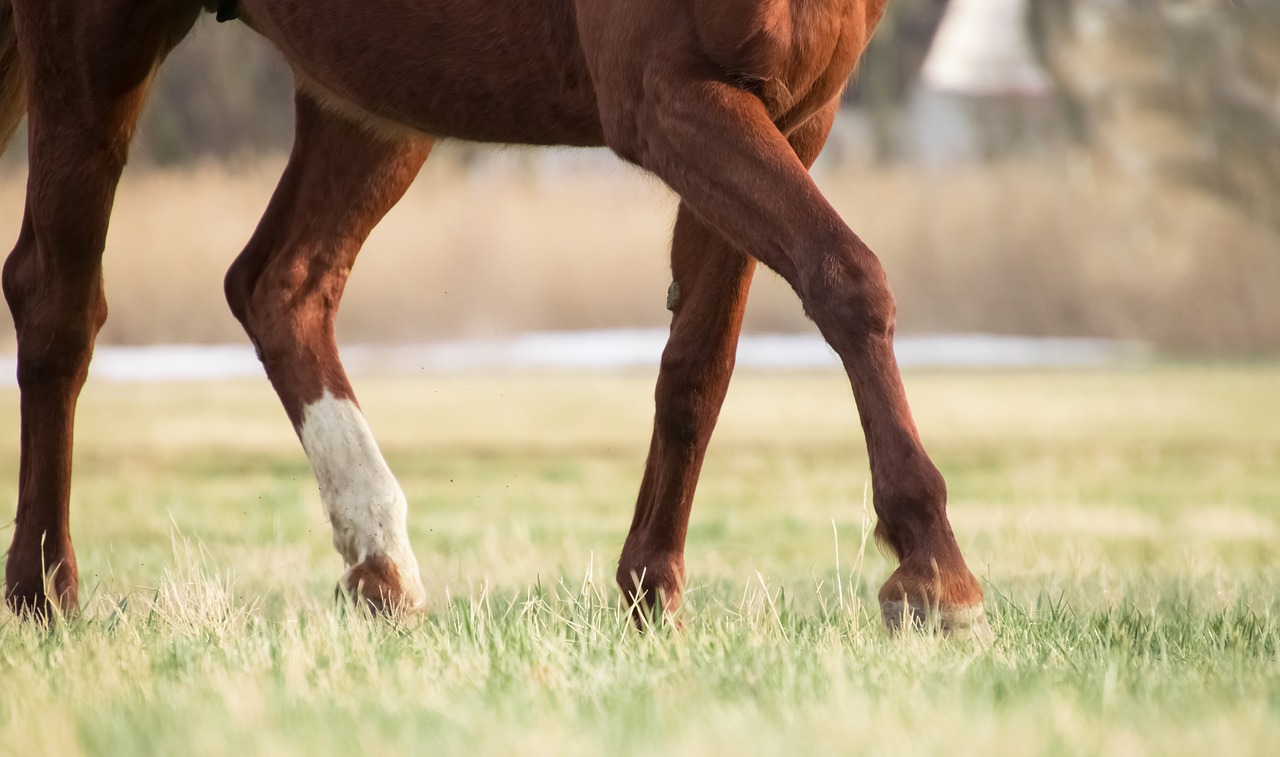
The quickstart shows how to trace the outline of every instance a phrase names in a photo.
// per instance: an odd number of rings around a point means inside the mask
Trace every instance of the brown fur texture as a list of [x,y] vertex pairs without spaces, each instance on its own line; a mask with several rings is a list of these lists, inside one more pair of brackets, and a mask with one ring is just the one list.
[[11,0],[0,0],[0,152],[7,146],[27,109],[22,70],[18,59],[17,40],[13,25],[13,12]]
[[[983,592],[966,566],[947,520],[945,483],[923,449],[910,414],[892,348],[895,307],[881,264],[824,198],[806,171],[825,141],[842,89],[884,9],[884,0],[448,0],[239,0],[239,18],[278,46],[298,76],[298,136],[291,160],[262,222],[226,277],[227,300],[251,337],[295,427],[305,406],[325,393],[352,398],[333,340],[333,320],[347,275],[366,235],[412,181],[436,137],[534,144],[603,145],[660,177],[682,197],[671,250],[678,295],[656,390],[655,428],[635,514],[617,576],[628,595],[662,596],[664,610],[677,606],[684,581],[683,554],[688,518],[702,462],[728,383],[751,275],[758,261],[784,276],[846,367],[870,454],[879,535],[902,563],[881,592],[886,612],[907,600],[940,613],[969,617],[981,604]],[[17,522],[6,571],[8,600],[15,608],[76,604],[75,564],[68,523],[72,418],[96,334],[106,314],[100,260],[113,195],[150,75],[205,3],[201,0],[13,0],[13,26],[0,28],[0,84],[22,77],[30,108],[31,177],[22,234],[4,269],[4,288],[19,331],[19,381],[22,391],[22,460]],[[396,596],[398,576],[379,571],[372,555],[357,583],[364,598]],[[21,71],[15,74],[3,40],[16,38]],[[56,597],[46,596],[42,578],[56,566]],[[0,116],[23,107],[11,97]]]
[[377,613],[386,614],[395,613],[407,609],[402,591],[400,574],[394,563],[382,555],[372,555],[349,570],[339,588],[339,592],[354,600],[357,604]]

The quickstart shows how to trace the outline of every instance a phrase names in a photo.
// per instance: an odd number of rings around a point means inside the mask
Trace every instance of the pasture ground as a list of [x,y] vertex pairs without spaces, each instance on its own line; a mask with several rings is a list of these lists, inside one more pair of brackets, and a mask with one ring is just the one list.
[[[913,372],[907,378],[923,436],[950,481],[952,518],[960,541],[985,585],[996,641],[990,648],[923,637],[887,638],[876,617],[873,594],[892,565],[868,541],[865,455],[847,386],[837,373],[738,375],[709,455],[688,544],[689,589],[682,633],[629,631],[610,577],[630,516],[649,433],[652,375],[639,373],[361,380],[358,385],[367,414],[410,498],[411,530],[433,603],[426,616],[400,624],[371,620],[335,606],[331,592],[340,568],[305,460],[265,380],[191,386],[90,385],[82,401],[73,518],[83,584],[83,616],[40,629],[0,612],[0,754],[816,754],[1268,754],[1280,740],[1280,365],[1164,365],[1099,371]],[[17,476],[16,391],[0,391],[0,479],[11,503]]]

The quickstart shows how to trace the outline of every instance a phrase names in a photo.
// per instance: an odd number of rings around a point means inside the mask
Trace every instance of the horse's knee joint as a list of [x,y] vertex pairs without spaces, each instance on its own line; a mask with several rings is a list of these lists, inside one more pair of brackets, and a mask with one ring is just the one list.
[[260,358],[265,360],[276,354],[283,352],[288,353],[297,342],[298,326],[291,322],[289,310],[283,307],[281,302],[273,297],[255,294],[247,303],[243,322],[248,335],[258,351]]
[[806,312],[824,332],[856,337],[879,337],[892,335],[896,316],[896,305],[882,265],[870,252],[851,255],[825,254],[819,263],[802,269],[799,290]]
[[55,327],[43,324],[41,328],[33,329],[29,323],[19,334],[17,380],[21,389],[38,388],[58,384],[69,379],[83,380],[89,361],[89,355],[97,329],[97,323],[87,321],[82,324],[60,324]]
[[39,276],[29,256],[16,251],[6,262],[1,276],[4,294],[14,318],[18,345],[18,383],[25,389],[84,375],[93,341],[107,318],[107,307],[99,279],[82,282]]
[[281,282],[272,280],[261,271],[250,271],[247,266],[233,265],[224,281],[224,291],[233,315],[239,320],[250,338],[261,353],[284,341],[292,342],[297,326],[292,322],[298,309],[297,294],[294,288]]

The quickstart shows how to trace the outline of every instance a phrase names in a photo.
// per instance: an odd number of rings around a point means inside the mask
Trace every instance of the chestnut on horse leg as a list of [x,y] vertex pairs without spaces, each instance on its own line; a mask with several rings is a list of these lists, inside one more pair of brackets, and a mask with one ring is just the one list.
[[414,609],[422,605],[426,596],[407,534],[405,496],[385,462],[355,400],[354,393],[341,364],[334,338],[334,321],[348,274],[366,237],[409,187],[431,149],[432,140],[413,132],[373,134],[364,127],[325,109],[304,93],[297,94],[296,140],[287,168],[254,235],[228,272],[225,285],[228,302],[250,337],[300,439],[317,478],[324,507],[333,528],[333,542],[347,565],[339,587],[379,610]]
[[[116,186],[126,160],[128,145],[156,63],[188,30],[199,8],[159,7],[136,11],[123,22],[105,2],[89,5],[47,0],[24,3],[14,18],[22,67],[7,59],[4,76],[24,76],[29,122],[29,175],[25,210],[19,238],[3,269],[3,289],[16,326],[21,418],[21,443],[17,514],[5,572],[5,599],[16,613],[44,616],[53,605],[68,613],[78,610],[78,570],[68,525],[74,413],[91,357],[94,340],[106,317],[101,261]],[[6,91],[4,122],[15,124],[23,102]],[[77,22],[93,23],[102,34],[77,34]],[[6,17],[12,10],[6,1],[0,9]]]

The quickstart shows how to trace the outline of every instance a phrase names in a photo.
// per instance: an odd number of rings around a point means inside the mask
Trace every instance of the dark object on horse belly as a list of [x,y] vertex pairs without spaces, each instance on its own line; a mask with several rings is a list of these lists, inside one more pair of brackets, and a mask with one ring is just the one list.
[[221,23],[237,19],[239,16],[239,11],[238,0],[219,0],[216,11],[216,20]]

